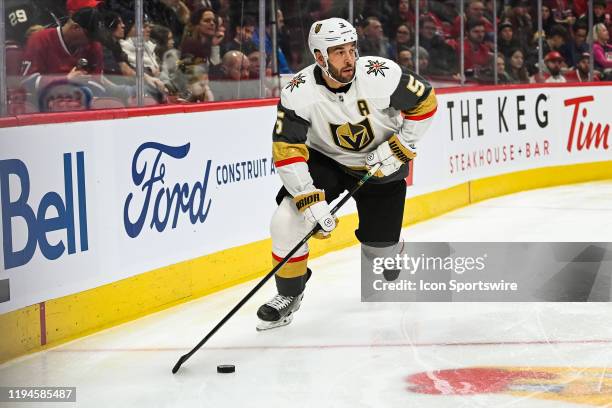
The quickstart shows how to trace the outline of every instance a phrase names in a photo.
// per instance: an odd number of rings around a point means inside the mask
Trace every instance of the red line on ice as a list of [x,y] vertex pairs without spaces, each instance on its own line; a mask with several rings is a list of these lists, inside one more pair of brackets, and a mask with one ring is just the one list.
[[[341,349],[364,348],[398,348],[421,347],[452,347],[463,346],[467,347],[478,346],[499,346],[548,345],[593,344],[608,344],[612,343],[612,339],[589,339],[585,340],[543,340],[521,341],[502,341],[480,342],[455,342],[449,343],[443,342],[419,343],[375,344],[351,344],[307,345],[267,346],[215,346],[206,348],[212,350],[282,350],[305,349]],[[184,347],[132,348],[101,348],[79,349],[54,349],[48,351],[57,352],[142,352],[179,351],[190,350],[192,347]]]

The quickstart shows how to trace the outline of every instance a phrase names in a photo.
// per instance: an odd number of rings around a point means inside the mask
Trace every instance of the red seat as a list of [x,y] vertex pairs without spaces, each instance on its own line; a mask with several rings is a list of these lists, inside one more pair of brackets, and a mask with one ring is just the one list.
[[[153,97],[145,95],[144,98],[144,102],[143,106],[151,106],[160,105]],[[138,99],[133,97],[128,100],[128,106],[133,107],[139,106],[138,105],[137,100]]]
[[121,108],[125,108],[124,103],[120,100],[116,98],[108,97],[97,97],[92,100],[91,109],[108,109]]
[[9,116],[13,116],[25,114],[36,113],[39,111],[32,103],[25,101],[17,103],[9,103],[8,108],[8,112]]

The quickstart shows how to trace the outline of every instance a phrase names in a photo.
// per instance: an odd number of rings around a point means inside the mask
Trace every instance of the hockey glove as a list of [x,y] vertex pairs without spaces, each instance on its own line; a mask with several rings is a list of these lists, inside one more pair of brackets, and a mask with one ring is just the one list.
[[382,163],[380,168],[374,175],[377,177],[384,177],[390,175],[400,169],[403,164],[407,163],[416,157],[416,148],[412,145],[405,146],[399,139],[398,135],[394,134],[389,140],[382,143],[372,152],[366,156],[366,162],[368,169],[378,163]]
[[297,208],[304,216],[308,223],[313,226],[317,223],[319,223],[322,229],[315,234],[315,238],[327,238],[330,236],[330,232],[336,227],[336,219],[331,215],[329,206],[325,199],[325,194],[323,190],[316,190],[301,194],[293,198],[293,200]]

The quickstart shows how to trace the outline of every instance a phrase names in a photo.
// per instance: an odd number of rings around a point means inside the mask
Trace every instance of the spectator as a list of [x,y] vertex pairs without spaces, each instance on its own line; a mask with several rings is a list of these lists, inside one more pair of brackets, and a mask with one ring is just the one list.
[[444,33],[450,36],[452,25],[458,14],[457,9],[457,5],[455,0],[443,0],[439,1],[432,1],[429,8],[431,13],[438,17],[442,21]]
[[[391,36],[395,33],[400,24],[405,24],[410,28],[415,27],[415,10],[413,8],[416,1],[412,0],[399,0],[397,10],[391,14],[391,20],[390,27],[388,27],[383,24],[383,29]],[[433,21],[437,31],[449,33],[450,29],[450,23],[446,22],[446,26],[434,10],[437,3],[430,4],[430,1],[426,0],[419,0],[419,18],[428,17]],[[442,7],[437,7],[436,9],[444,11]]]
[[505,59],[503,55],[498,55],[496,59],[497,70],[498,76],[498,84],[508,84],[512,83],[512,80],[508,73],[507,71],[506,73]]
[[545,35],[549,35],[550,31],[550,30],[554,25],[558,24],[553,17],[553,15],[549,6],[543,4],[542,9],[542,28],[545,34]]
[[199,9],[204,8],[212,9],[216,12],[220,11],[221,6],[220,4],[220,0],[186,0],[186,4],[192,12],[194,12]]
[[[576,65],[576,68],[564,74],[568,82],[585,82],[589,81],[589,75],[590,67],[589,63],[590,59],[590,55],[587,51],[580,56],[580,57]],[[599,72],[594,72],[593,77],[593,81],[600,81]]]
[[[278,46],[276,51],[277,59],[277,67],[278,73],[283,74],[289,74],[293,72],[289,67],[284,51]],[[271,29],[272,25],[270,20],[267,18],[266,25],[265,38],[264,43],[265,47],[265,51],[267,55],[272,55],[272,48]],[[258,45],[259,43],[259,32],[257,27],[253,34],[253,42]],[[285,40],[281,38],[278,44],[285,43]],[[281,15],[278,12],[277,17]],[[284,31],[280,29],[281,33]]]
[[520,47],[519,41],[514,38],[514,33],[512,25],[510,21],[506,20],[499,25],[498,48],[498,52],[502,54],[506,58],[510,58],[510,55],[513,50]]
[[555,51],[551,51],[547,53],[544,59],[546,68],[547,68],[548,72],[543,74],[539,76],[539,81],[542,81],[546,83],[563,83],[567,82],[566,78],[561,74],[561,67],[564,62],[563,58],[559,52]]
[[190,10],[182,0],[161,0],[165,5],[174,12],[176,16],[182,27],[188,24],[190,18],[191,12]]
[[549,34],[546,36],[546,40],[543,45],[543,53],[547,54],[551,51],[561,51],[562,46],[564,45],[568,36],[568,31],[561,25],[556,25],[551,28]]
[[[565,43],[568,34],[566,29],[560,25],[554,25],[551,29],[549,34],[543,42],[542,55],[548,55],[552,50],[560,54],[562,50],[562,47]],[[539,56],[538,51],[538,47],[533,47],[527,57],[527,65],[528,69],[534,69],[537,65]],[[561,59],[565,67],[565,60]]]
[[77,11],[83,8],[97,8],[100,3],[102,3],[102,0],[66,0],[66,10],[70,16]]
[[[343,9],[345,8],[345,2],[336,2],[332,0],[311,0],[306,2],[307,4],[307,14],[311,19],[306,26],[310,26],[312,22],[346,14]],[[380,1],[369,0],[368,2],[365,2],[363,12],[368,14],[369,9],[373,9],[380,10],[380,6],[384,5],[386,4],[380,4]]]
[[22,67],[23,55],[28,38],[28,33],[35,27],[41,27],[39,24],[40,19],[39,12],[30,1],[18,0],[7,0],[5,6],[4,25],[5,29],[6,71],[9,82],[9,88],[17,87],[19,86]]
[[475,20],[480,22],[483,27],[485,33],[493,33],[493,24],[489,20],[484,17],[485,7],[483,2],[479,0],[470,0],[465,10],[465,17],[463,20],[460,15],[455,18],[451,32],[451,35],[455,38],[459,38],[462,21],[466,26],[467,31],[467,25],[470,20]]
[[412,1],[408,0],[399,0],[397,8],[391,17],[392,21],[392,30],[396,30],[399,25],[404,24],[409,26],[414,26],[415,22],[415,14],[413,10],[411,5]]
[[534,26],[530,15],[528,11],[530,5],[528,0],[511,0],[511,9],[502,16],[502,21],[509,20],[513,28],[513,36],[519,43],[521,48],[525,50],[529,49],[534,31]]
[[509,63],[506,69],[508,76],[509,83],[515,84],[526,83],[530,82],[529,75],[524,63],[524,55],[523,51],[519,48],[515,48],[510,54]]
[[[431,74],[430,69],[430,55],[428,51],[423,47],[419,46],[418,64],[419,70],[419,75],[427,78]],[[413,56],[413,60],[417,59],[416,58],[416,48],[411,46],[410,51]]]
[[579,17],[581,17],[580,18],[586,14],[587,10],[587,4],[588,0],[574,0],[572,3],[572,9],[574,13],[574,16]]
[[[610,15],[608,10],[608,5],[606,0],[593,0],[593,26],[601,23],[610,26]],[[583,24],[588,27],[588,9],[586,9],[584,15],[578,20]]]
[[[253,50],[246,56],[249,60],[249,79],[260,79],[260,68],[261,52],[258,50]],[[265,72],[266,77],[272,77],[272,70],[269,63],[266,63],[266,68]]]
[[[481,77],[484,72],[488,70],[490,75],[492,68],[491,64],[492,60],[490,50],[484,43],[485,31],[485,27],[481,20],[468,20],[467,41],[464,42],[464,68],[467,76]],[[457,53],[461,52],[458,49]]]
[[366,56],[379,56],[385,58],[389,58],[391,57],[388,52],[389,46],[389,41],[384,36],[382,25],[380,21],[377,17],[370,16],[364,21],[363,28],[363,38],[359,40],[359,47],[362,54]]
[[584,52],[588,52],[588,44],[585,42],[588,34],[588,28],[580,23],[576,23],[573,36],[559,49],[568,66],[575,67]]
[[[101,22],[100,12],[93,8],[83,8],[74,13],[61,27],[49,28],[34,33],[28,41],[23,58],[23,85],[32,92],[39,91],[52,82],[61,79],[78,82],[94,88],[92,92],[104,91],[104,88],[100,85],[103,66],[103,53],[101,44],[96,40],[100,34]],[[80,64],[80,61],[84,61],[86,65]]]
[[413,72],[415,71],[414,64],[413,55],[410,49],[404,47],[400,47],[399,49],[397,61],[399,66],[404,70],[408,70]]
[[397,28],[395,34],[395,39],[390,42],[389,50],[387,54],[391,56],[394,60],[398,60],[398,49],[402,47],[409,47],[413,45],[412,37],[410,27],[406,24],[400,24]]
[[[571,8],[568,0],[548,0],[548,7],[553,20],[554,24],[567,26],[570,27],[575,23],[576,19],[573,12]],[[545,30],[546,34],[549,32]]]
[[111,77],[110,80],[115,83],[124,81],[119,80],[122,76],[126,76],[130,77],[135,75],[134,69],[130,67],[127,55],[123,51],[119,42],[125,38],[125,25],[119,14],[112,11],[107,11],[104,16],[104,25],[109,34],[103,41],[103,62],[104,72],[107,77]]
[[218,31],[218,20],[213,10],[208,8],[203,8],[192,13],[189,27],[183,40],[180,47],[183,54],[189,54],[196,58],[200,59],[203,63],[209,67],[221,64],[220,45],[223,39],[222,33]]
[[214,93],[210,90],[208,73],[206,66],[199,64],[194,64],[190,56],[189,58],[179,61],[178,68],[173,74],[172,81],[169,85],[174,90],[177,97],[177,102],[188,102],[192,103],[197,102],[211,101],[215,100]]
[[257,49],[257,45],[252,40],[256,24],[255,18],[252,16],[245,16],[242,21],[236,23],[234,30],[234,35],[232,39],[224,43],[222,47],[224,56],[229,51],[234,50],[238,50],[247,55],[252,51]]
[[[156,44],[150,40],[151,26],[151,22],[145,14],[143,24],[143,34],[144,44],[143,61],[145,72],[152,77],[159,77],[160,73],[160,68],[159,63],[155,54],[155,50]],[[128,61],[131,67],[136,68],[136,42],[137,34],[135,22],[132,15],[126,14],[123,20],[126,26],[127,38],[119,41],[123,52],[128,56]]]
[[166,53],[171,50],[173,50],[175,46],[175,42],[172,31],[166,27],[158,25],[155,25],[151,27],[150,37],[152,41],[156,46],[154,51],[159,64],[164,61]]
[[608,42],[610,37],[609,32],[605,25],[601,23],[593,26],[593,50],[594,64],[597,69],[603,72],[603,76],[606,80],[612,78],[612,46]]
[[436,31],[435,24],[431,18],[426,16],[420,19],[420,30],[419,34],[420,46],[424,47],[429,52],[431,59],[430,58],[429,72],[433,75],[446,76],[456,74],[458,70],[457,67],[458,66],[455,52],[451,46],[446,43],[443,39]]
[[218,80],[229,80],[236,81],[249,79],[249,60],[241,51],[233,50],[224,54],[222,64],[214,70],[214,75],[211,71],[211,79]]
[[45,28],[44,26],[37,24],[28,28],[25,33],[24,38],[25,42],[27,43],[32,34],[36,33],[36,32],[44,30]]
[[259,81],[248,81],[250,64],[248,59],[241,51],[233,50],[225,54],[221,65],[215,68],[214,76],[211,71],[211,88],[215,96],[220,100],[225,100],[259,96]]

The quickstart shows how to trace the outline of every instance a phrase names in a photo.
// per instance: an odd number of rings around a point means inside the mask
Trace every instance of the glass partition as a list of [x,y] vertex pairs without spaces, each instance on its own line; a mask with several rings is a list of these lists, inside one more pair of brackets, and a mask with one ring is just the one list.
[[609,31],[612,27],[612,0],[575,1],[559,0],[157,0],[42,0],[38,1],[4,0],[0,7],[4,26],[0,34],[5,46],[0,56],[2,87],[0,98],[3,115],[217,101],[278,96],[281,88],[297,72],[314,62],[307,43],[308,31],[314,21],[334,16],[348,19],[358,29],[360,56],[388,58],[428,79],[437,87],[467,85],[606,80],[612,79],[612,48]]

